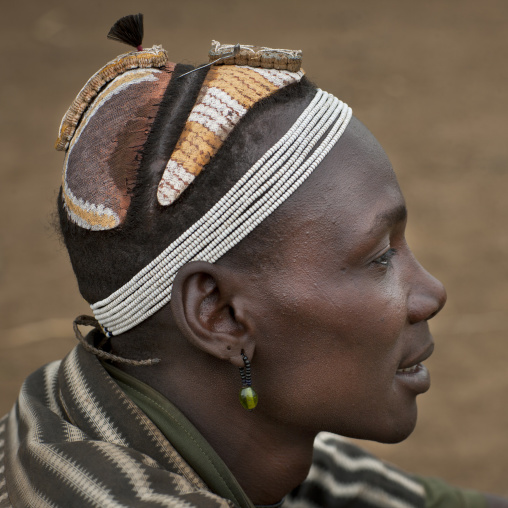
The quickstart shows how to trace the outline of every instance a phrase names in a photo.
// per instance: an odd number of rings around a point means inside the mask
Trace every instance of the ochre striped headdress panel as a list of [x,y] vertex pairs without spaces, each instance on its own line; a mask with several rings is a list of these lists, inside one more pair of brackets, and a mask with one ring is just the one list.
[[301,80],[304,71],[292,72],[285,70],[259,68],[231,65],[220,65],[211,67],[177,144],[166,167],[158,188],[158,202],[163,206],[171,205],[192,182],[214,155],[239,121],[253,105],[284,87]]

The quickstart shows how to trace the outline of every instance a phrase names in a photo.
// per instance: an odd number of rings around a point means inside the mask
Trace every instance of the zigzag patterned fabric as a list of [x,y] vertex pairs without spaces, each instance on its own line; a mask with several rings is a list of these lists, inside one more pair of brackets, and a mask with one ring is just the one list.
[[35,372],[25,382],[16,405],[9,415],[0,421],[0,508],[12,507],[99,507],[104,508],[143,507],[230,508],[232,503],[210,492],[206,485],[143,412],[122,391],[96,358],[78,345],[62,362],[54,362]]
[[285,70],[269,69],[230,65],[219,65],[210,69],[181,135],[166,167],[159,185],[157,194],[158,202],[164,206],[171,205],[201,172],[203,168],[218,151],[227,137],[240,120],[253,105],[284,87],[301,80],[304,71],[292,72]]

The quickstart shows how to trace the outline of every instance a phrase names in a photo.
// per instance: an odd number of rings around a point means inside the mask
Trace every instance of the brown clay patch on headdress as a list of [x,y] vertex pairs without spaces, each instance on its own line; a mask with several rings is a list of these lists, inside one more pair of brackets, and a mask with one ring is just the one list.
[[169,63],[160,69],[146,68],[139,68],[122,73],[115,78],[100,92],[84,114],[69,144],[65,160],[62,186],[65,206],[71,220],[83,228],[94,230],[111,229],[121,224],[124,220],[131,201],[131,194],[136,181],[141,159],[140,153],[145,143],[174,69],[174,64]]

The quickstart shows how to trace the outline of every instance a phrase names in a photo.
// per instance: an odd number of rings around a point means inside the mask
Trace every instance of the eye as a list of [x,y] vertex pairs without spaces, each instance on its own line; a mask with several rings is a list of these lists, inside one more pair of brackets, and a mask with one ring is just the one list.
[[391,248],[388,250],[383,254],[374,260],[373,259],[373,263],[381,266],[385,266],[386,267],[391,265],[391,261],[392,257],[396,254],[397,250],[393,248]]

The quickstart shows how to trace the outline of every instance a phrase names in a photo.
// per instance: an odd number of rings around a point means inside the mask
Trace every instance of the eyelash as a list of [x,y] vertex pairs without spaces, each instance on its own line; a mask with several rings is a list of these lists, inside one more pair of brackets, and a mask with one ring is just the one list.
[[393,256],[397,253],[397,249],[391,248],[389,250],[385,252],[385,253],[374,260],[373,263],[386,267],[391,266],[391,260]]

